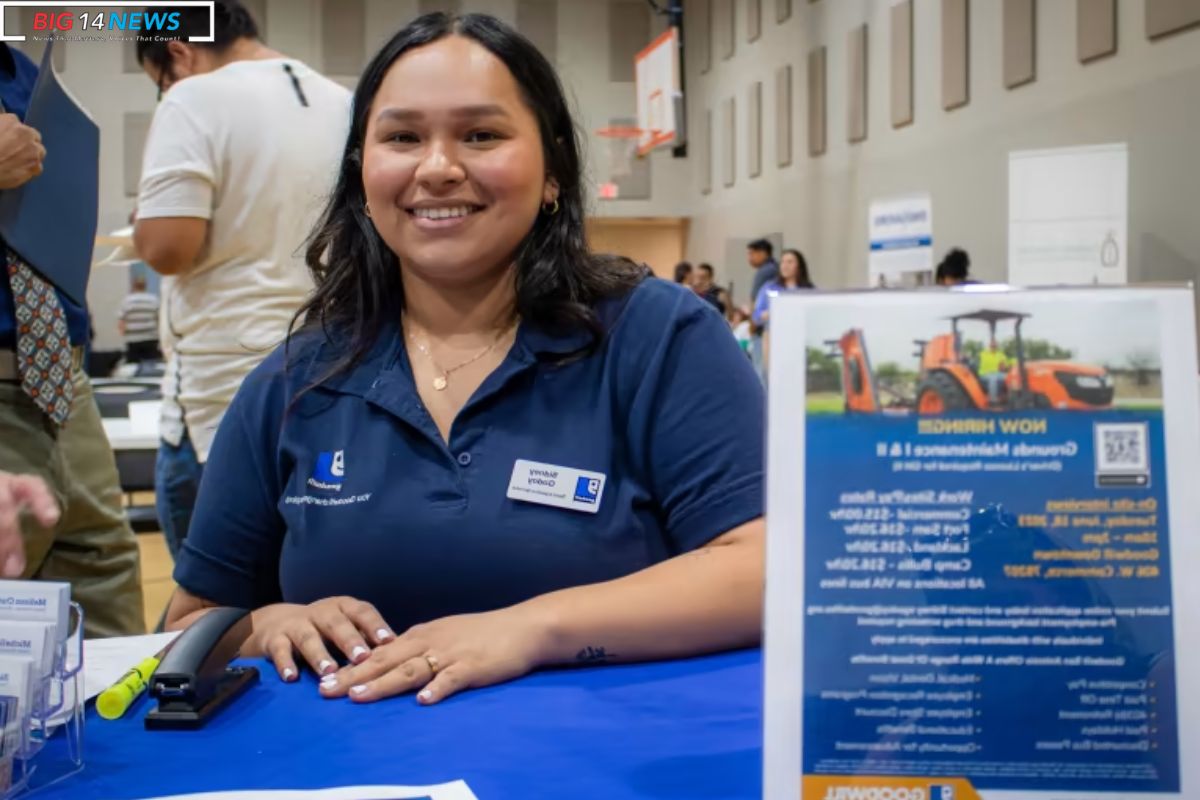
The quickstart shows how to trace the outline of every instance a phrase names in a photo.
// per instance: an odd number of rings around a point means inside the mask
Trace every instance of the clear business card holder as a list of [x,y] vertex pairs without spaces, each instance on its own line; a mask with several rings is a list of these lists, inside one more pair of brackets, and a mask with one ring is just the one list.
[[79,604],[71,602],[69,637],[55,652],[53,670],[33,687],[33,701],[18,720],[15,698],[0,698],[0,796],[0,800],[24,799],[83,770],[83,745],[85,693],[83,683],[83,612]]

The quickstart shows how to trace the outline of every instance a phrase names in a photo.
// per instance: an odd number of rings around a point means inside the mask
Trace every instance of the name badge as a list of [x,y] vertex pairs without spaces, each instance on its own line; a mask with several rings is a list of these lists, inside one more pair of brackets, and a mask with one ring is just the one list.
[[545,505],[595,514],[599,509],[606,479],[605,474],[523,460],[516,460],[507,493],[509,499]]

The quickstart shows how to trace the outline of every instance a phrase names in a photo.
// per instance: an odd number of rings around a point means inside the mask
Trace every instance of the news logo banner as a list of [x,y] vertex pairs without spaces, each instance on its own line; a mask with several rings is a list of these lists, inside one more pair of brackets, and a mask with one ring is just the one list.
[[[45,34],[59,34],[67,32],[110,33],[169,36],[181,28],[180,11],[152,11],[156,7],[193,7],[207,10],[209,19],[208,35],[187,37],[190,42],[212,42],[215,25],[214,0],[161,0],[157,2],[141,0],[109,0],[105,2],[73,2],[69,0],[0,0],[0,41],[26,42],[26,33]],[[9,8],[27,8],[32,10],[32,31],[11,32],[4,28],[5,10]],[[113,12],[113,8],[132,9]]]

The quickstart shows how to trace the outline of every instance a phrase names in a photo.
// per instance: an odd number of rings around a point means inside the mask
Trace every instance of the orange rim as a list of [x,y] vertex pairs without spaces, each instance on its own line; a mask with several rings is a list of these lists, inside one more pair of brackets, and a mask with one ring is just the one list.
[[645,132],[643,129],[632,126],[610,126],[597,129],[594,132],[595,135],[606,138],[640,138]]
[[940,395],[933,391],[927,391],[921,395],[918,404],[918,411],[922,414],[941,414],[945,412],[945,404]]

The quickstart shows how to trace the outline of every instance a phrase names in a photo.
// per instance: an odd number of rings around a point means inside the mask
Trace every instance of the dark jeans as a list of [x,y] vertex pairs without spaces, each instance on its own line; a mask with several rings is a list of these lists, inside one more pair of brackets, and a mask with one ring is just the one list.
[[165,441],[160,441],[155,470],[157,515],[172,557],[177,559],[183,543],[187,536],[195,504],[203,469],[197,458],[193,445],[185,432],[179,447],[174,446]]
[[143,341],[139,342],[130,342],[126,343],[125,358],[126,362],[131,363],[139,363],[145,361],[155,361],[162,360],[162,355],[157,341]]

